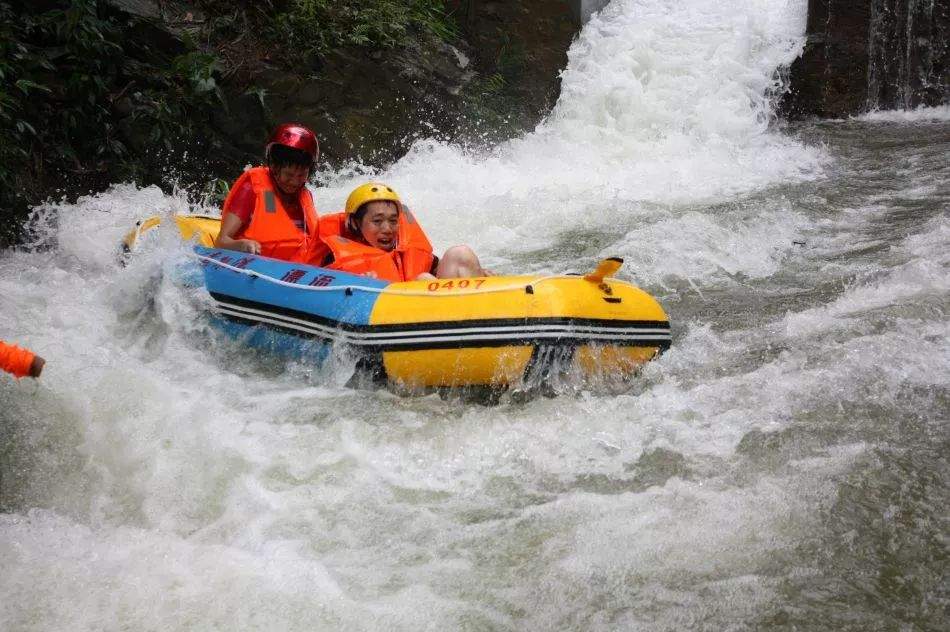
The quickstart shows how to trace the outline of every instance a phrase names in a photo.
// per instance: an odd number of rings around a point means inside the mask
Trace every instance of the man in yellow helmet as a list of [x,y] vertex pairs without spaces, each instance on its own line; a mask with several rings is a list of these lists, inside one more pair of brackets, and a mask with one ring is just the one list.
[[361,274],[395,282],[429,278],[444,278],[488,276],[474,252],[467,246],[453,246],[440,258],[434,256],[430,242],[415,217],[402,203],[397,193],[389,185],[371,181],[354,189],[348,197],[344,212],[320,217],[320,237],[331,251],[329,255],[315,264],[356,274]]

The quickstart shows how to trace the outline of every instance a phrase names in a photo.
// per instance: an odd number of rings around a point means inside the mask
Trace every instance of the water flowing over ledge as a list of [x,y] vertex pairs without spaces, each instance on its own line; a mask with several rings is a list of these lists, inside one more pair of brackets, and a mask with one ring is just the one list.
[[901,110],[882,110],[874,111],[855,117],[859,120],[878,122],[945,122],[950,121],[950,105],[929,107],[921,106],[913,109]]

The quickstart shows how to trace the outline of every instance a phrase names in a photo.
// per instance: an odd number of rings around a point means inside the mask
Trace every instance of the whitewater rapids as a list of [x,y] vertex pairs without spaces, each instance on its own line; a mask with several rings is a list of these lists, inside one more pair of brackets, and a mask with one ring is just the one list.
[[142,215],[187,211],[188,199],[125,184],[76,202],[38,208],[30,245],[0,254],[0,338],[31,347],[49,361],[40,382],[0,379],[0,630],[425,630],[940,629],[947,623],[950,419],[950,121],[945,108],[783,128],[771,118],[779,70],[802,52],[805,6],[801,0],[615,0],[589,23],[571,49],[560,101],[536,131],[486,150],[425,140],[381,174],[349,168],[319,173],[318,204],[323,211],[338,209],[351,188],[371,174],[396,186],[432,235],[437,249],[468,241],[498,272],[581,270],[610,254],[625,257],[623,274],[660,299],[674,324],[674,347],[623,392],[568,391],[555,398],[487,405],[346,388],[345,365],[321,369],[263,358],[217,336],[207,323],[205,296],[174,284],[174,267],[187,253],[170,231],[125,269],[117,264],[114,246]]

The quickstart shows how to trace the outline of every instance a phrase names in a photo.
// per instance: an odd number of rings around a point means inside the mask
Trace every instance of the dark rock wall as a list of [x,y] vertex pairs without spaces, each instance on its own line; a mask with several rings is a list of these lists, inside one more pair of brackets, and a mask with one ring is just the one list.
[[586,23],[594,13],[603,9],[611,0],[570,0],[572,12],[577,23],[582,25]]
[[790,74],[791,90],[782,103],[782,112],[792,118],[813,117],[842,117],[877,109],[912,108],[921,105],[935,105],[950,102],[950,60],[947,55],[950,44],[950,0],[809,0],[806,46],[802,57],[793,64]]
[[950,0],[871,0],[869,48],[868,105],[872,109],[910,108],[920,105],[935,105],[947,101],[950,96],[950,69],[948,55],[950,44]]
[[[559,73],[567,63],[567,51],[578,28],[571,18],[569,0],[449,0],[447,6],[460,23],[462,38],[450,44],[424,33],[395,49],[374,51],[368,48],[340,49],[314,60],[308,67],[286,68],[267,57],[248,59],[245,67],[253,69],[240,80],[224,85],[230,107],[217,114],[215,122],[231,145],[240,149],[246,161],[255,159],[270,128],[279,121],[294,120],[311,126],[319,137],[325,159],[335,164],[354,159],[379,165],[399,158],[414,140],[425,135],[451,137],[459,131],[466,103],[478,98],[479,80],[501,72],[510,80],[505,88],[509,118],[517,118],[521,127],[531,127],[552,108],[559,91]],[[201,16],[185,2],[166,2],[161,13],[150,8],[156,0],[110,0],[174,33],[184,23],[174,18],[186,11]],[[247,93],[246,84],[253,84],[257,93]]]
[[571,0],[450,0],[449,4],[461,18],[466,40],[471,47],[475,68],[482,77],[498,74],[503,75],[508,83],[507,92],[511,100],[517,103],[523,126],[531,126],[552,108],[560,91],[560,73],[566,66],[568,49],[579,28],[572,13]]
[[448,134],[453,128],[463,90],[474,76],[462,50],[431,38],[407,43],[403,48],[386,52],[357,49],[337,50],[321,59],[319,72],[307,72],[274,66],[263,68],[254,79],[255,86],[264,90],[264,99],[240,89],[228,91],[231,107],[219,114],[217,123],[227,136],[250,156],[259,158],[263,141],[276,122],[292,120],[307,124],[317,133],[325,159],[337,164],[350,158],[378,164],[397,159],[419,135]]

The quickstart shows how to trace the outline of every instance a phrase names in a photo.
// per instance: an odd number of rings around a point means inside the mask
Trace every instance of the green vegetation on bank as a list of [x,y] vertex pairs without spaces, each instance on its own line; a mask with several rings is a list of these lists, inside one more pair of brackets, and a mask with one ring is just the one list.
[[0,2],[0,207],[6,219],[0,226],[0,245],[13,241],[26,207],[50,196],[94,190],[114,181],[133,180],[149,184],[160,180],[169,155],[180,154],[184,142],[208,133],[212,112],[224,103],[216,80],[217,62],[214,56],[197,50],[158,50],[136,29],[142,25],[94,0],[73,0],[41,3],[15,11],[9,2]]
[[[205,178],[230,168],[243,157],[215,124],[215,115],[227,110],[228,101],[222,87],[230,82],[244,92],[263,98],[263,91],[253,85],[254,74],[240,72],[248,60],[227,54],[227,44],[242,40],[241,54],[257,51],[270,62],[290,68],[310,56],[319,56],[340,47],[389,48],[424,30],[444,39],[455,38],[457,29],[442,0],[200,0],[194,4],[209,17],[172,33],[151,21],[129,15],[106,0],[43,0],[30,4],[0,0],[0,219],[0,248],[15,241],[28,208],[44,199],[96,190],[116,181],[164,184],[170,172],[183,185],[192,177]],[[158,9],[175,3],[151,3]]]
[[447,14],[443,0],[379,0],[373,3],[362,0],[292,0],[276,17],[270,34],[274,42],[286,42],[292,51],[321,53],[343,46],[369,46],[381,48],[394,47],[412,35],[412,30],[427,30],[447,41],[457,37],[457,27]]
[[198,5],[216,16],[208,25],[221,35],[233,34],[256,39],[277,51],[277,59],[287,64],[297,63],[298,59],[312,53],[322,54],[341,47],[391,48],[399,45],[415,33],[427,31],[446,41],[458,38],[458,27],[447,8],[446,0],[278,0],[263,2],[244,0],[202,0]]
[[[520,6],[490,4],[480,14],[473,0],[38,0],[29,3],[0,0],[0,249],[19,241],[30,208],[48,199],[71,198],[124,181],[209,192],[205,185],[231,179],[240,167],[259,158],[261,142],[275,118],[304,118],[318,131],[328,160],[392,160],[405,149],[424,124],[425,132],[481,142],[513,134],[536,123],[551,85],[542,78],[556,75],[549,51],[564,51],[573,33],[564,29],[556,5],[528,16]],[[466,24],[464,38],[457,17]]]

